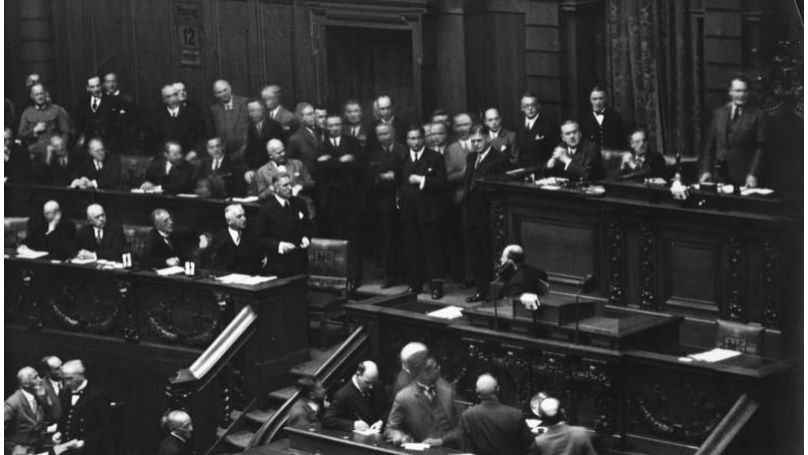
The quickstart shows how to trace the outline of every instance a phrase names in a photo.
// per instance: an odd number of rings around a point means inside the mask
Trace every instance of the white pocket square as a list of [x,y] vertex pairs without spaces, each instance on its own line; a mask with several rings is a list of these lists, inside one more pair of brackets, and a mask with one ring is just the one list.
[[302,219],[300,220],[304,219],[304,214],[301,212],[299,212],[299,219]]

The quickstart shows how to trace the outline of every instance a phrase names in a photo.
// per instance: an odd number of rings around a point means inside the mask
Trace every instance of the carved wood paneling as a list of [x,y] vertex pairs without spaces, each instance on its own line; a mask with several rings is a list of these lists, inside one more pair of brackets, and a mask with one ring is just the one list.
[[726,314],[730,320],[742,320],[744,317],[743,297],[744,285],[744,247],[743,238],[736,234],[731,234],[727,240],[728,254],[727,270],[726,305]]
[[779,327],[779,300],[777,294],[778,285],[777,272],[779,261],[778,251],[779,249],[773,241],[769,240],[764,240],[763,246],[762,294],[763,298],[762,307],[762,321],[765,326],[770,327]]
[[655,235],[653,226],[649,224],[641,224],[639,232],[639,236],[640,298],[639,304],[641,308],[651,310],[657,309],[657,286],[655,244]]
[[499,199],[493,199],[489,202],[491,221],[491,229],[493,240],[492,247],[494,263],[491,265],[496,269],[502,252],[507,244],[507,223],[505,213],[505,206],[503,201]]
[[608,300],[611,305],[624,305],[624,273],[625,261],[624,244],[625,234],[623,230],[623,224],[619,218],[613,218],[608,221],[607,226],[608,258],[609,262],[608,271]]

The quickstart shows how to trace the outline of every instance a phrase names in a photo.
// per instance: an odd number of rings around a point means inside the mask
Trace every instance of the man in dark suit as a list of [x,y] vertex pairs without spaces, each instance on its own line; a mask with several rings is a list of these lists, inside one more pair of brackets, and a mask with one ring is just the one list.
[[141,186],[141,190],[148,192],[160,192],[172,195],[182,193],[192,193],[194,189],[194,178],[195,170],[193,166],[183,159],[183,151],[182,146],[177,142],[169,141],[164,144],[162,159],[153,158],[146,170],[146,180]]
[[560,402],[555,398],[549,397],[541,401],[539,405],[539,416],[547,431],[535,437],[530,453],[532,455],[553,454],[564,455],[596,455],[586,428],[568,425],[561,420]]
[[480,179],[504,173],[509,167],[507,155],[501,153],[493,149],[490,145],[490,137],[486,127],[481,125],[474,125],[471,130],[470,140],[473,152],[467,156],[466,170],[464,179],[465,195],[464,207],[468,224],[468,229],[466,251],[469,257],[473,272],[476,291],[474,295],[466,298],[466,302],[475,302],[484,300],[487,293],[488,284],[491,280],[492,270],[493,253],[490,212],[488,202],[482,189],[476,182]]
[[199,234],[192,229],[175,227],[172,216],[166,210],[158,208],[152,212],[151,217],[154,227],[150,232],[150,236],[143,261],[145,267],[156,268],[164,268],[170,266],[181,266],[186,261],[197,259],[199,252],[206,249],[208,245],[208,237],[204,234]]
[[295,427],[308,427],[321,421],[324,414],[324,408],[325,390],[320,382],[316,377],[310,375],[302,377],[297,381],[296,386],[299,391],[299,397],[290,410],[287,419],[287,425]]
[[398,283],[401,278],[401,249],[399,243],[400,236],[399,213],[397,198],[397,188],[399,184],[402,160],[408,151],[406,146],[396,143],[392,128],[385,124],[378,124],[375,130],[378,145],[369,148],[369,169],[372,188],[370,195],[370,212],[378,215],[378,236],[381,247],[381,256],[384,273],[382,288],[388,288]]
[[120,261],[125,247],[125,239],[121,226],[107,223],[107,219],[103,207],[98,204],[91,204],[86,209],[88,224],[80,228],[76,237],[76,244],[79,259],[100,259]]
[[57,423],[61,416],[61,401],[59,397],[63,388],[62,381],[62,374],[61,370],[62,362],[60,358],[52,355],[44,356],[40,363],[40,373],[42,378],[43,388],[47,394],[48,400],[51,405],[50,411],[50,416],[46,416],[47,423]]
[[248,113],[250,124],[247,130],[247,141],[244,156],[244,160],[249,170],[255,170],[259,168],[267,162],[266,146],[270,139],[285,139],[286,135],[281,125],[267,116],[264,106],[261,101],[253,100],[247,104]]
[[190,438],[193,431],[193,423],[191,417],[185,411],[177,410],[171,410],[163,417],[162,426],[169,432],[161,443],[158,450],[158,455],[191,455],[193,451],[192,447],[190,443]]
[[234,273],[240,273],[250,275],[259,275],[267,261],[259,239],[253,230],[248,228],[246,214],[241,204],[231,204],[226,207],[224,212],[227,228],[215,237],[212,261],[214,269]]
[[205,136],[205,127],[203,119],[195,109],[181,103],[177,88],[173,85],[165,85],[161,92],[165,106],[159,109],[154,117],[153,128],[153,146],[156,148],[163,145],[168,141],[177,142],[183,150],[189,160],[196,156],[195,149]]
[[44,442],[42,437],[46,424],[51,405],[48,396],[43,388],[41,379],[38,373],[34,368],[27,366],[19,370],[17,377],[19,388],[6,399],[4,404],[5,452],[10,453],[15,446],[23,446],[32,450]]
[[318,171],[315,177],[318,187],[318,229],[320,236],[325,238],[344,239],[349,241],[352,268],[349,272],[350,288],[355,290],[361,281],[362,255],[360,233],[360,215],[364,209],[366,188],[364,171],[366,160],[359,141],[353,137],[343,134],[342,118],[338,115],[329,115],[326,120],[326,126],[328,137],[318,158]]
[[295,113],[300,127],[288,138],[287,157],[299,160],[306,166],[310,174],[314,175],[317,171],[317,158],[319,157],[322,143],[315,131],[315,120],[314,107],[308,103],[298,103]]
[[103,82],[105,96],[113,98],[117,107],[116,111],[117,115],[116,126],[118,137],[113,139],[113,143],[117,145],[119,153],[124,153],[130,148],[137,146],[140,139],[140,112],[132,95],[122,92],[119,86],[118,77],[116,73],[111,72],[104,75]]
[[344,127],[343,134],[355,138],[364,149],[369,140],[375,133],[363,119],[363,111],[359,102],[353,99],[346,101],[343,105],[343,109]]
[[80,161],[74,154],[69,152],[66,146],[64,139],[60,136],[52,136],[46,147],[46,156],[43,161],[36,157],[32,163],[32,183],[65,187],[69,185],[73,180]]
[[505,154],[512,165],[516,165],[518,162],[519,152],[516,139],[517,134],[502,127],[502,120],[498,109],[494,108],[488,108],[484,114],[484,122],[489,131],[490,145],[495,151]]
[[6,126],[4,130],[4,174],[5,182],[10,183],[30,183],[31,171],[31,163],[29,151],[23,148],[18,140],[15,140],[13,131],[10,127]]
[[[470,282],[471,268],[469,259],[467,255],[464,237],[468,221],[465,217],[463,208],[464,204],[466,189],[464,182],[467,166],[467,157],[472,151],[470,132],[473,125],[471,115],[466,112],[460,112],[453,117],[454,140],[444,150],[443,157],[446,168],[447,182],[444,210],[440,222],[441,248],[440,252],[444,268],[448,268],[448,276],[456,281],[466,283]],[[433,125],[440,131],[442,127],[439,123]]]
[[[373,104],[378,120],[372,124],[374,131],[376,126],[383,123],[392,126],[397,142],[402,144],[406,142],[407,128],[407,123],[396,116],[395,108],[395,104],[391,96],[387,95],[382,95],[377,97]],[[371,136],[368,142],[374,145],[375,138]]]
[[595,86],[590,93],[591,112],[583,115],[580,124],[585,139],[595,144],[599,150],[605,149],[622,150],[627,150],[626,137],[626,133],[621,115],[616,111],[606,105],[607,92],[599,86]]
[[412,125],[406,133],[409,150],[402,160],[399,184],[399,194],[404,244],[407,268],[406,272],[410,287],[407,292],[421,292],[425,276],[429,281],[433,299],[439,299],[443,297],[442,284],[438,277],[439,249],[438,223],[446,182],[446,171],[443,157],[436,152],[424,147],[424,131],[420,126]]
[[388,418],[385,434],[387,440],[396,445],[410,441],[425,443],[435,447],[445,446],[453,448],[459,447],[459,435],[458,420],[460,412],[455,400],[455,391],[453,386],[440,377],[440,368],[433,357],[422,352],[413,355],[412,362],[415,375],[414,381],[397,393]]
[[86,377],[84,365],[80,360],[71,360],[64,363],[62,370],[65,389],[60,397],[63,412],[57,427],[57,432],[54,436],[54,441],[60,442],[74,440],[83,441],[83,447],[80,452],[83,455],[104,455],[110,453],[109,440],[109,432],[111,431],[110,402],[105,393],[90,383]]
[[461,446],[461,450],[481,455],[516,454],[524,454],[532,443],[533,438],[520,410],[503,404],[499,400],[497,396],[499,390],[497,380],[489,374],[482,374],[476,382],[476,391],[481,403],[464,410],[459,419]]
[[492,285],[492,293],[496,288],[497,294],[491,298],[511,297],[518,298],[526,293],[541,295],[545,295],[549,290],[548,274],[544,271],[526,263],[523,247],[513,244],[505,247],[500,258],[496,281]]
[[209,121],[208,132],[221,138],[224,143],[226,154],[237,160],[242,158],[249,122],[247,106],[247,98],[233,94],[231,86],[227,80],[216,80],[213,85],[214,97],[218,100],[209,107]]
[[257,232],[267,257],[267,269],[269,273],[281,277],[306,273],[308,266],[307,250],[310,244],[311,228],[305,204],[300,198],[292,196],[291,178],[288,174],[280,173],[273,184],[275,189],[273,197],[269,198],[261,207],[258,214],[258,225]]
[[371,361],[364,361],[359,364],[355,373],[350,380],[339,389],[334,396],[330,406],[326,409],[323,419],[323,428],[339,430],[348,432],[354,430],[364,431],[369,429],[380,430],[387,417],[385,411],[385,405],[382,394],[378,387],[378,369],[375,363]]
[[666,166],[665,158],[659,153],[650,149],[646,136],[646,131],[643,129],[637,129],[631,133],[629,138],[630,142],[631,152],[624,155],[620,166],[621,178],[643,178],[664,177]]
[[27,222],[26,237],[23,241],[23,245],[31,250],[48,252],[52,259],[64,260],[73,257],[75,253],[75,244],[76,228],[72,221],[64,218],[58,202],[51,200],[44,203],[42,217],[37,215],[31,216]]
[[243,169],[232,159],[230,155],[225,154],[225,149],[223,141],[220,137],[213,137],[207,140],[206,148],[208,157],[202,160],[199,165],[196,180],[204,179],[211,180],[215,180],[219,182],[219,187],[224,188],[224,194],[211,194],[211,197],[222,198],[236,196],[243,196],[246,192],[246,187],[243,177]]
[[556,147],[551,158],[547,161],[546,166],[549,173],[576,180],[587,181],[597,181],[602,174],[602,160],[600,151],[594,143],[583,140],[578,123],[569,119],[561,125],[562,143]]
[[765,111],[748,104],[750,82],[745,76],[736,76],[730,82],[729,95],[731,99],[729,103],[714,110],[712,123],[709,129],[707,142],[699,161],[700,173],[700,182],[712,180],[730,183],[736,186],[758,187],[761,166],[764,160],[765,136]]
[[87,142],[87,149],[88,155],[75,172],[76,178],[71,182],[70,186],[84,189],[93,189],[116,190],[120,189],[122,180],[122,170],[119,158],[115,155],[110,155],[103,141],[99,138],[90,138]]
[[522,167],[541,167],[551,157],[553,148],[558,142],[558,130],[545,117],[540,115],[540,106],[537,96],[529,92],[523,95],[521,101],[521,109],[524,115],[519,126],[516,130],[516,147],[519,153],[518,164]]
[[115,98],[104,94],[100,76],[93,76],[88,79],[86,88],[87,96],[82,98],[73,112],[73,116],[76,126],[77,144],[80,148],[88,140],[95,137],[100,138],[109,143],[118,137],[117,127],[118,105]]
[[286,136],[296,127],[295,123],[298,119],[296,115],[282,106],[281,101],[282,92],[280,86],[276,85],[271,85],[263,88],[261,95],[263,101],[267,112],[267,116],[272,120],[280,124]]

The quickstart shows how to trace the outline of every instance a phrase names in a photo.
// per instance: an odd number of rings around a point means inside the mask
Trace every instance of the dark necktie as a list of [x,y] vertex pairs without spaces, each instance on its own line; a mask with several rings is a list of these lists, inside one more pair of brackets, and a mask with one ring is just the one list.
[[741,108],[736,106],[733,110],[732,113],[731,121],[733,122],[737,121],[741,114]]
[[94,114],[97,110],[98,106],[98,100],[97,98],[93,98],[92,101],[92,110]]
[[434,401],[436,393],[435,388],[435,386],[423,386],[422,389],[423,392],[428,401],[431,403]]
[[102,239],[102,232],[100,229],[96,228],[95,231],[96,236],[95,234],[97,244],[100,245],[101,245]]

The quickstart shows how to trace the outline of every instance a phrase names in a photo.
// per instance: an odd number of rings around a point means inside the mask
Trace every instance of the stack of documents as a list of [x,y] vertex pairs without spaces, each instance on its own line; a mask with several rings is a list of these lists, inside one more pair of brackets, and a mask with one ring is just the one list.
[[276,276],[255,276],[233,273],[228,275],[217,277],[216,280],[226,284],[232,284],[247,285],[251,286],[267,282],[276,279]]
[[156,273],[161,276],[168,276],[177,274],[182,273],[184,273],[185,269],[183,267],[179,266],[171,266],[161,269],[157,269]]
[[19,247],[17,251],[17,257],[27,259],[35,259],[43,257],[48,255],[48,252],[43,251],[39,251],[33,250],[24,245]]
[[721,361],[737,356],[742,352],[719,348],[716,348],[709,351],[704,352],[696,354],[692,354],[688,356],[694,360],[706,362],[713,363]]
[[232,202],[239,203],[249,203],[256,202],[260,199],[256,196],[248,196],[246,197],[233,197],[230,199]]
[[453,306],[449,306],[426,314],[429,316],[445,319],[452,319],[459,318],[463,316],[462,309],[461,307]]
[[199,195],[192,193],[178,193],[177,195],[178,197],[191,198],[198,198],[199,196]]

